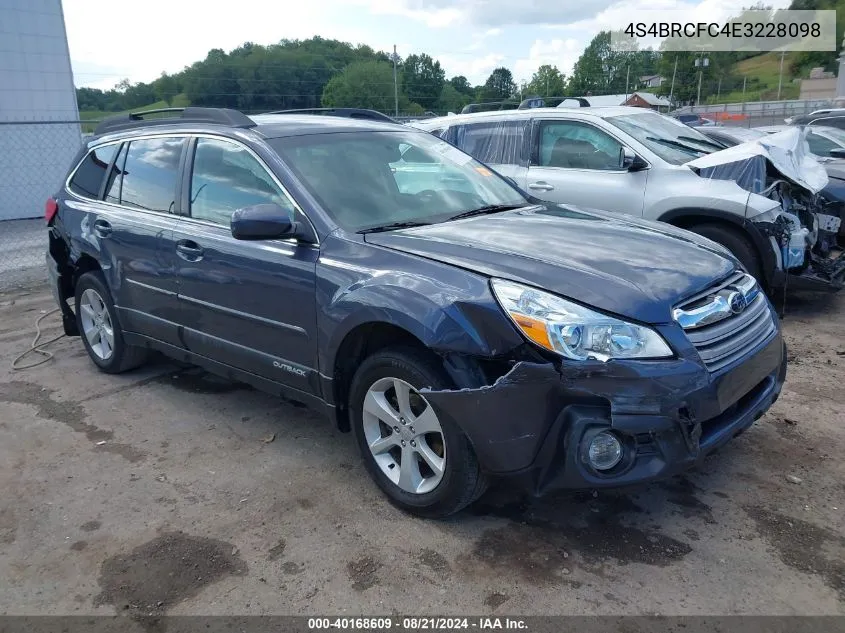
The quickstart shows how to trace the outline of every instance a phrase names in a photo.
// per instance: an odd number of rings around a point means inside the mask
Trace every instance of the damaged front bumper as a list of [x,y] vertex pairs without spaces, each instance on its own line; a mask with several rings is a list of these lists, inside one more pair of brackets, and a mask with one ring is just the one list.
[[[493,385],[476,389],[425,392],[425,396],[439,414],[461,428],[472,442],[482,468],[493,475],[518,476],[535,495],[556,488],[590,488],[619,486],[665,478],[688,469],[747,428],[768,410],[779,394],[786,375],[786,352],[779,330],[773,337],[735,367],[710,375],[693,354],[667,361],[624,361],[565,364],[519,362]],[[624,447],[622,461],[610,471],[600,472],[590,467],[586,449],[596,433],[612,429]]]

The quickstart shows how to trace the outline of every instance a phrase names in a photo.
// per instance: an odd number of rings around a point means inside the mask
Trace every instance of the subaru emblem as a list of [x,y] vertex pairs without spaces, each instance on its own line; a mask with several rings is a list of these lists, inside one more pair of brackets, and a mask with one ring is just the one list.
[[739,292],[732,292],[728,297],[728,306],[733,314],[740,314],[747,308],[747,302],[745,296]]

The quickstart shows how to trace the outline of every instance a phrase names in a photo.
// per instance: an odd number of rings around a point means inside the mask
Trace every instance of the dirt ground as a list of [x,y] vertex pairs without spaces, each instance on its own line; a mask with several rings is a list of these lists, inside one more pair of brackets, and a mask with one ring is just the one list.
[[[0,295],[0,614],[497,614],[845,614],[845,295],[792,297],[786,304],[785,329],[791,360],[785,392],[770,413],[695,471],[662,484],[613,492],[564,493],[531,500],[505,485],[496,486],[472,508],[446,522],[413,519],[390,506],[367,477],[350,437],[307,409],[163,360],[119,377],[97,373],[78,339],[65,338],[51,346],[56,359],[32,370],[13,372],[8,363],[32,341],[35,319],[55,305],[44,286]],[[56,314],[45,319],[47,337],[59,333]]]

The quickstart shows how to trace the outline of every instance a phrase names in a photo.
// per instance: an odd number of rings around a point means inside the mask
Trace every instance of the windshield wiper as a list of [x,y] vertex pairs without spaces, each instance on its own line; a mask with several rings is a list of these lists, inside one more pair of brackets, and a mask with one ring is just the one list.
[[496,213],[515,209],[527,206],[526,204],[493,204],[462,212],[449,217],[446,221],[450,221],[480,215]]
[[681,150],[698,154],[708,154],[706,150],[681,143],[673,140],[647,136],[646,140],[664,144],[668,146],[677,148]]
[[401,221],[368,228],[357,231],[358,234],[364,234],[382,232],[428,225],[431,223],[416,221]]
[[714,141],[695,138],[696,137],[682,136],[678,136],[679,140],[689,141],[716,148],[717,150],[721,150],[727,148],[722,144]]

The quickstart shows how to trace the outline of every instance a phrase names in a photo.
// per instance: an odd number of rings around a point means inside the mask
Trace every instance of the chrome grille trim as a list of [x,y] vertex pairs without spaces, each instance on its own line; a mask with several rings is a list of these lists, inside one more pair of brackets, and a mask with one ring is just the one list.
[[[770,338],[776,332],[776,325],[767,300],[752,277],[739,273],[691,298],[673,311],[673,315],[683,328],[688,339],[696,349],[702,361],[710,372],[715,372],[742,357]],[[739,293],[747,300],[747,307],[738,313],[732,312],[725,298],[733,293]]]

